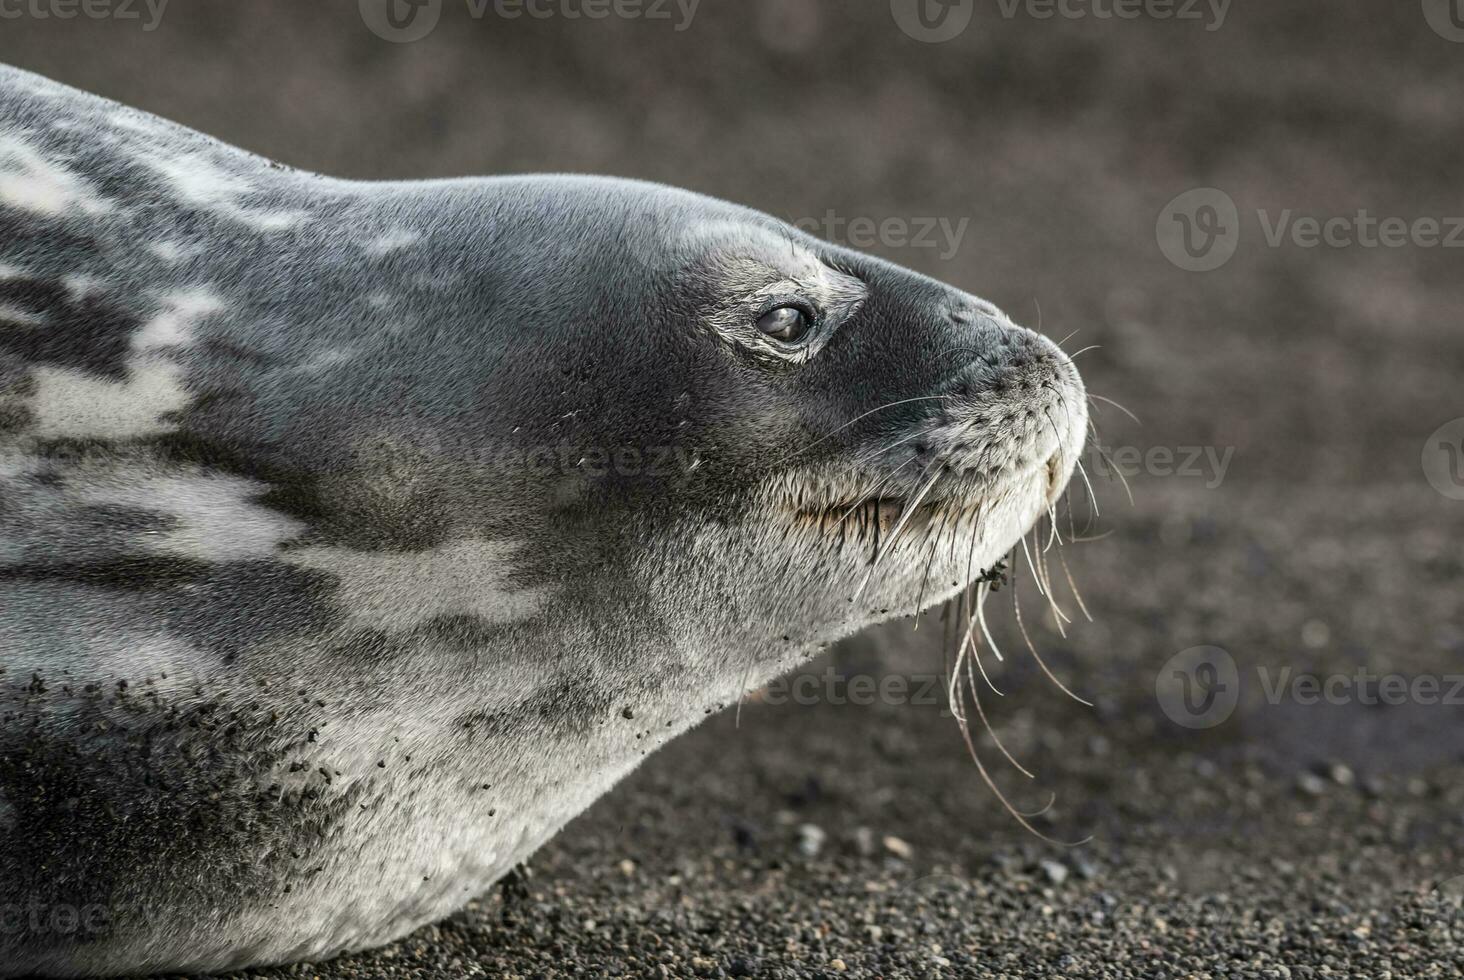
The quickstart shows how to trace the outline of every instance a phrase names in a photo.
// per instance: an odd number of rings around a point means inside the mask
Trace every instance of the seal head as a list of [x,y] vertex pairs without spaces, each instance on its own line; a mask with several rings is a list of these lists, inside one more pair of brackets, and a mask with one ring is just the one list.
[[1085,435],[1086,403],[1078,374],[1060,349],[976,297],[872,257],[818,241],[764,214],[668,187],[600,178],[549,176],[382,183],[342,181],[284,168],[174,125],[15,70],[0,69],[0,910],[25,909],[22,928],[0,930],[0,975],[219,971],[321,958],[386,942],[454,910],[530,854],[660,744],[841,636],[952,595],[1004,555],[1064,489]]

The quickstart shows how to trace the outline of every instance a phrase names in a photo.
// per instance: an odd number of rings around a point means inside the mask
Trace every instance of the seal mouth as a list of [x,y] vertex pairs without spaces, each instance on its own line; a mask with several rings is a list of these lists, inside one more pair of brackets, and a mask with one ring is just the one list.
[[936,471],[928,471],[918,485],[930,479],[936,492],[911,494],[902,490],[887,489],[872,496],[832,494],[802,501],[791,508],[796,521],[803,526],[860,537],[868,533],[888,533],[902,522],[917,528],[928,528],[937,521],[955,526],[964,521],[977,519],[990,499],[1006,488],[1039,481],[1044,509],[1052,506],[1068,488],[1070,464],[1064,452],[1053,452],[1043,463],[1007,480],[995,481],[979,479],[946,467],[939,467],[940,479],[931,480]]
[[[823,531],[836,532],[845,529],[859,538],[869,533],[889,534],[911,509],[911,498],[901,495],[882,495],[873,499],[836,501],[831,503],[803,505],[794,510],[798,523]],[[908,522],[915,525],[928,525],[937,519],[950,520],[973,515],[980,509],[980,499],[963,499],[946,497],[939,499],[926,498],[914,506]]]

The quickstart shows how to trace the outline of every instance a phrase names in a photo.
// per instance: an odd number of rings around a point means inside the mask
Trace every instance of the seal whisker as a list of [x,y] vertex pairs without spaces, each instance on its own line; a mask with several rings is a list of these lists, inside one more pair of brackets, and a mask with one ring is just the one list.
[[941,424],[939,423],[928,428],[903,437],[889,445],[866,454],[856,460],[850,468],[850,472],[865,466],[877,459],[902,445],[931,434],[940,428]]
[[1099,401],[1110,405],[1124,413],[1136,423],[1143,425],[1137,416],[1123,405],[1107,397],[1089,392],[1088,397],[1090,401]]
[[1091,841],[1091,835],[1076,842],[1068,843],[1056,840],[1036,829],[1022,812],[1013,806],[994,781],[987,770],[978,753],[967,729],[963,727],[962,733],[970,755],[974,762],[983,781],[1011,816],[1025,829],[1043,841],[1059,846],[1076,847]]
[[1098,451],[1101,457],[1112,471],[1117,475],[1126,492],[1130,505],[1135,506],[1134,498],[1129,484],[1126,477],[1102,448],[1098,446]]
[[1028,565],[1036,582],[1039,593],[1045,597],[1046,595],[1041,578],[1037,571],[1031,552],[1028,547],[1025,532],[1020,539],[1021,544],[1027,560]]
[[979,655],[979,647],[975,640],[975,633],[979,620],[979,610],[978,599],[972,598],[970,603],[971,607],[968,627],[962,639],[958,655],[958,670],[959,668],[959,659],[969,648],[978,669],[986,682],[997,695],[1004,696],[1003,692],[997,688],[986,671]]
[[930,571],[941,542],[941,536],[950,520],[953,509],[946,508],[942,513],[940,526],[932,536],[930,554],[927,560],[918,592],[914,612],[914,629],[918,630],[925,591],[929,578]]
[[854,597],[855,602],[862,595],[884,555],[893,548],[901,532],[907,525],[926,496],[943,474],[943,470],[937,467],[934,475],[917,495],[905,508],[895,527],[890,533],[889,542],[884,550],[877,550],[870,568]]
[[[1081,459],[1077,459],[1076,467],[1082,478],[1087,489],[1092,508],[1092,515],[1090,515],[1089,525],[1091,525],[1091,517],[1101,516],[1101,514],[1094,490],[1085,468]],[[1076,540],[1076,533],[1072,536]],[[1085,526],[1085,533],[1087,529]]]
[[1035,779],[1035,774],[1020,763],[1006,747],[996,732],[985,712],[979,696],[979,689],[976,683],[975,676],[971,669],[971,662],[969,658],[966,662],[966,687],[969,691],[979,717],[985,730],[1004,757],[1016,770],[1029,779]]
[[1012,590],[1014,616],[1023,639],[1030,653],[1045,676],[1065,694],[1074,700],[1088,707],[1094,707],[1093,703],[1077,695],[1064,684],[1048,667],[1038,652],[1025,625],[1019,602],[1018,589],[1014,586]]
[[771,465],[776,466],[786,462],[806,452],[819,445],[846,429],[867,417],[890,408],[912,403],[934,400],[947,400],[952,396],[944,395],[935,395],[905,399],[885,404],[865,412],[853,419],[841,425],[822,436],[809,445],[775,461]]
[[[1036,556],[1038,571],[1042,578],[1049,604],[1054,614],[1056,625],[1059,635],[1066,639],[1066,632],[1064,624],[1071,623],[1071,620],[1056,601],[1055,590],[1052,585],[1044,553],[1038,549]],[[1034,540],[1038,530],[1034,528]]]
[[976,608],[977,617],[982,633],[993,652],[999,662],[1005,660],[996,643],[988,626],[985,615],[985,606],[986,600],[990,594],[991,587],[990,583],[983,582],[978,588]]
[[1069,585],[1072,591],[1082,613],[1089,622],[1094,622],[1093,618],[1086,606],[1079,590],[1076,585],[1070,569],[1065,559],[1059,551],[1059,560],[1062,566]]
[[853,512],[862,510],[873,500],[878,500],[875,496],[880,490],[892,480],[906,467],[915,462],[916,458],[912,457],[890,472],[884,477],[845,513],[838,523],[842,524]]

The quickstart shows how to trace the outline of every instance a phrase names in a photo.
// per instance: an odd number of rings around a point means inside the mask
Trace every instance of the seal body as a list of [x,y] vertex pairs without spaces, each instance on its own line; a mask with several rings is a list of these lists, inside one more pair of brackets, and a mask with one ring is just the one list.
[[1082,383],[1059,349],[972,296],[870,257],[826,244],[757,212],[659,185],[567,176],[363,184],[294,171],[154,118],[13,69],[0,69],[0,918],[0,975],[216,971],[323,958],[389,941],[458,907],[521,861],[656,747],[842,635],[951,595],[1010,548],[1066,485],[1087,425]]

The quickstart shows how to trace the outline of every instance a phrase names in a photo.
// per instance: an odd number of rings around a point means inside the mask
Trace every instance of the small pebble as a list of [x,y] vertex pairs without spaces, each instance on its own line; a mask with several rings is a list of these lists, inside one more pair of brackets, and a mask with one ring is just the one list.
[[902,860],[909,860],[913,855],[913,847],[897,836],[888,835],[883,837],[882,842],[885,849]]
[[798,848],[803,855],[810,858],[815,857],[819,854],[827,838],[826,832],[816,825],[805,822],[798,827]]

